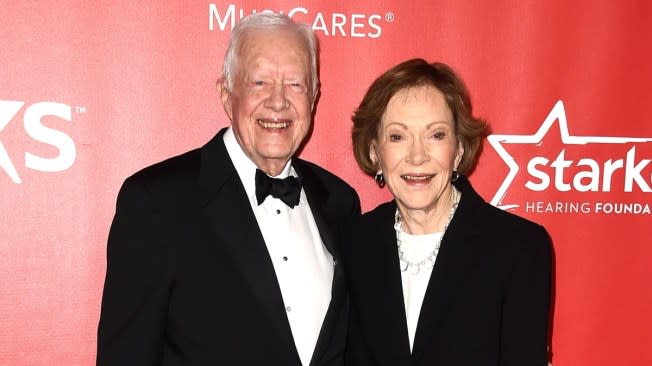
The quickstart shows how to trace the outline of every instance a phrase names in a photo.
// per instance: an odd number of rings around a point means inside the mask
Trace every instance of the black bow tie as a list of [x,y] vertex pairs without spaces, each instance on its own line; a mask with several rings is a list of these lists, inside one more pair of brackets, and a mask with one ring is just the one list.
[[299,203],[301,188],[301,177],[297,177],[289,176],[283,179],[276,178],[272,178],[257,168],[255,177],[256,189],[256,197],[259,205],[265,200],[268,195],[280,199],[291,208],[295,206]]

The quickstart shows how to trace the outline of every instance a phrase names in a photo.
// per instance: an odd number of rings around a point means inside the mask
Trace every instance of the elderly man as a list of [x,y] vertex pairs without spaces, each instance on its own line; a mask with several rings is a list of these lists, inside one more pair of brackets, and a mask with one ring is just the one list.
[[127,179],[121,189],[108,242],[108,264],[98,335],[97,365],[341,365],[347,324],[348,303],[341,266],[337,264],[343,226],[360,214],[359,199],[351,187],[323,169],[293,156],[307,135],[318,87],[316,38],[310,29],[280,14],[258,13],[245,18],[235,27],[224,59],[223,75],[218,85],[225,111],[232,125],[222,130],[203,147],[146,168]]

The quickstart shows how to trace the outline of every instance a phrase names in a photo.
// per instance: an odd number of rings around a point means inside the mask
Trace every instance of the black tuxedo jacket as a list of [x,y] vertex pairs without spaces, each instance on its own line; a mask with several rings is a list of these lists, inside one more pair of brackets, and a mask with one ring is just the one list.
[[410,351],[394,225],[395,203],[389,202],[364,215],[352,234],[353,245],[346,245],[343,253],[352,300],[351,323],[346,364],[399,366],[418,365],[459,366],[547,366],[547,335],[549,312],[551,257],[550,239],[543,227],[489,205],[474,191],[465,176],[454,184],[463,193],[458,208],[444,236],[426,292],[419,318],[412,353]]
[[[244,189],[224,145],[222,131],[203,147],[146,168],[126,180],[119,193],[116,212],[108,240],[108,262],[98,334],[97,365],[139,365],[300,365],[273,266]],[[349,305],[342,267],[338,263],[343,225],[360,214],[359,200],[352,188],[338,178],[313,164],[294,157],[292,166],[303,179],[304,189],[323,242],[336,261],[331,300],[310,365],[315,366],[340,365],[343,361]]]

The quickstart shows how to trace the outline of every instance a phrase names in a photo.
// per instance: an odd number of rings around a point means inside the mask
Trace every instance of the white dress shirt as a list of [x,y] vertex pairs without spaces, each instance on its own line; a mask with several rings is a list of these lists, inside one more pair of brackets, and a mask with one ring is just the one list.
[[[223,139],[228,153],[242,182],[262,234],[276,274],[296,348],[303,366],[309,365],[331,298],[331,292],[333,277],[333,258],[324,246],[303,189],[301,191],[299,204],[292,209],[279,199],[268,196],[262,204],[258,205],[255,192],[255,174],[257,167],[244,152],[236,140],[233,130],[229,128],[224,134]],[[284,178],[290,175],[297,176],[289,160],[282,172],[274,178]]]
[[[401,272],[402,284],[406,314],[410,348],[412,352],[417,325],[426,291],[432,273],[433,267],[421,266],[418,273],[411,273],[409,268],[406,272]],[[414,235],[400,231],[399,235],[402,243],[401,248],[406,259],[413,263],[418,262],[428,257],[429,254],[433,252],[443,233],[437,233],[418,235]]]

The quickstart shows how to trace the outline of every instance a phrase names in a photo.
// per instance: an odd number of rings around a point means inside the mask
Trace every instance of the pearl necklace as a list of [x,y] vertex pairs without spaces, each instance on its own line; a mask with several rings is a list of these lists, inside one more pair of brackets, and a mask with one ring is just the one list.
[[422,267],[427,268],[433,268],[442,240],[458,206],[460,198],[456,189],[452,186],[452,205],[450,209],[449,216],[441,236],[440,236],[435,245],[433,251],[431,251],[425,259],[419,261],[413,262],[406,258],[405,259],[403,244],[400,237],[400,233],[402,230],[400,210],[397,207],[395,214],[395,222],[394,227],[396,234],[397,247],[401,272],[406,272],[409,268],[409,273],[415,275],[419,273]]

